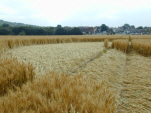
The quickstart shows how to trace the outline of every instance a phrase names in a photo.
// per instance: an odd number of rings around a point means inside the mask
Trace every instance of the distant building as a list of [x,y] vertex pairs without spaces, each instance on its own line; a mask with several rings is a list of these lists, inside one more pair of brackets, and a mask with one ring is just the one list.
[[92,27],[88,27],[87,33],[90,34],[94,34],[94,29],[96,28]]

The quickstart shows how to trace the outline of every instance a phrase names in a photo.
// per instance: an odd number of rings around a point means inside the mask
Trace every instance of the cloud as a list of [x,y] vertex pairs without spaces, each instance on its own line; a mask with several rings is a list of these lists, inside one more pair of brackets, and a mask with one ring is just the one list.
[[97,18],[101,19],[99,18],[110,19],[117,19],[118,17],[118,11],[110,10],[109,11],[105,11],[99,14],[97,17]]
[[[149,0],[125,0],[127,1],[121,0],[69,0],[18,0],[1,0],[0,9],[0,19],[3,19],[8,21],[21,22],[29,24],[44,25],[51,25],[55,26],[58,24],[73,26],[88,25],[94,26],[103,24],[104,23],[108,24],[109,26],[123,24],[128,22],[130,23],[134,23],[138,25],[140,23],[145,25],[147,24],[151,25],[149,22],[150,15],[151,11],[151,6],[150,8],[151,1]],[[139,23],[141,17],[141,23],[140,21]]]
[[1,16],[3,13],[4,15],[8,14],[11,15],[9,14],[13,15],[17,13],[18,12],[14,9],[4,6],[0,5],[0,12]]

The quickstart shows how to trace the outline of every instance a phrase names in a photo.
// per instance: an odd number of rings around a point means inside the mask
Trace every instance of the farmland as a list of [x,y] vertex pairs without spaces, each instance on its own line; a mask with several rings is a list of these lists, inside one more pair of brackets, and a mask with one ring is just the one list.
[[127,112],[138,112],[145,113],[151,111],[151,72],[151,63],[150,50],[151,41],[150,36],[139,36],[122,36],[118,35],[110,36],[93,36],[88,35],[86,36],[0,36],[0,54],[1,58],[0,67],[0,88],[4,90],[0,90],[0,109],[4,112],[64,112],[97,113],[104,112],[102,113]]

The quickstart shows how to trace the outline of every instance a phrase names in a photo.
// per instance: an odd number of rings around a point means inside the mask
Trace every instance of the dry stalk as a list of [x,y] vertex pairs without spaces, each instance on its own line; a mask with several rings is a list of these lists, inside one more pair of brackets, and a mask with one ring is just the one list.
[[108,48],[108,39],[105,39],[104,43],[104,47],[107,48]]
[[129,42],[130,41],[121,39],[119,40],[114,40],[112,43],[111,47],[114,48],[115,48],[122,51],[126,53],[128,52],[128,48]]
[[4,97],[0,97],[0,108],[2,113],[5,112],[34,112],[39,113],[43,112],[60,113],[64,113],[68,112],[75,113],[79,112],[80,113],[114,113],[115,111],[115,99],[114,95],[108,88],[103,85],[104,83],[100,81],[98,82],[95,81],[87,77],[83,77],[82,75],[69,76],[65,74],[60,75],[54,72],[51,72],[36,79],[31,83],[29,83],[23,86],[22,89],[19,89],[15,92],[10,91],[9,94]]
[[131,43],[133,50],[140,54],[144,56],[150,56],[151,54],[151,39],[133,39]]
[[17,59],[15,58],[9,59],[11,58],[3,58],[5,59],[0,59],[1,63],[0,61],[0,95],[4,95],[7,91],[9,89],[14,89],[15,86],[19,86],[20,87],[29,80],[32,81],[34,76],[35,75],[33,66],[30,64],[26,65],[26,64],[22,62],[23,63],[19,63]]

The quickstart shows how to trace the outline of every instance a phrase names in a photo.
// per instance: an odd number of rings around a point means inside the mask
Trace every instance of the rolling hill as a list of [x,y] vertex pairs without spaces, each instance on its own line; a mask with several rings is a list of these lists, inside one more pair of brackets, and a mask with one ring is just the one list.
[[11,26],[27,26],[38,27],[40,26],[26,24],[22,23],[13,22],[5,21],[0,19],[0,25],[4,24],[5,23],[9,24]]

